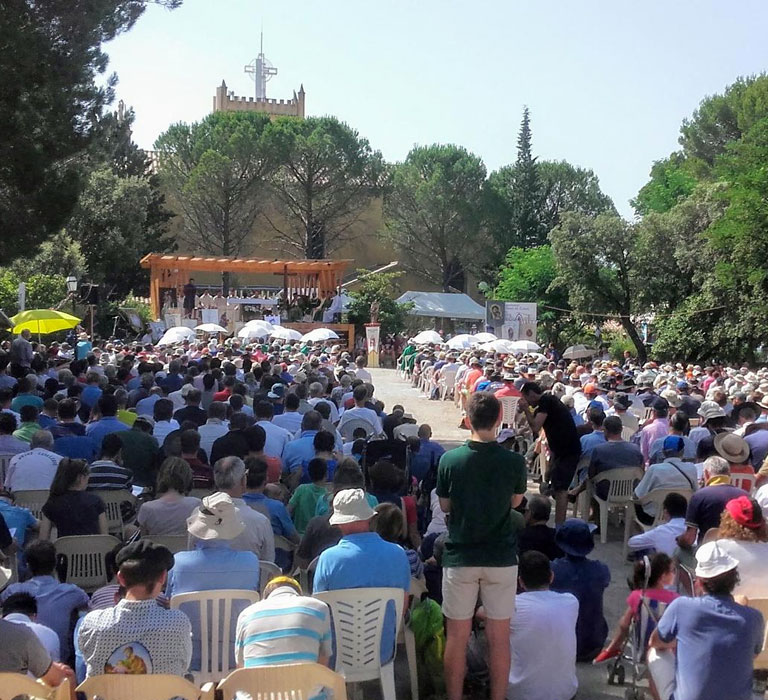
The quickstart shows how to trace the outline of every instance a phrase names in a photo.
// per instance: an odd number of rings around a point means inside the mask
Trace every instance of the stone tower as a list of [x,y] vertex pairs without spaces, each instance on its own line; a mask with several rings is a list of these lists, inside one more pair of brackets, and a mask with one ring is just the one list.
[[221,85],[216,88],[216,93],[213,99],[213,111],[252,111],[265,113],[271,116],[291,116],[305,118],[305,92],[302,84],[297,95],[295,90],[292,98],[288,100],[280,99],[245,97],[237,96],[228,91],[226,83],[223,79]]

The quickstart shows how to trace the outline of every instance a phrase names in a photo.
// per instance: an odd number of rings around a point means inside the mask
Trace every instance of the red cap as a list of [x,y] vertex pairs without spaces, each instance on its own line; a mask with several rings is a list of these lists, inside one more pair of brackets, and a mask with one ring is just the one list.
[[587,383],[584,387],[583,392],[584,390],[584,394],[589,394],[593,393],[596,394],[597,392],[597,388],[595,384],[593,383]]
[[745,495],[731,500],[727,502],[725,508],[732,517],[739,525],[752,529],[758,529],[763,523],[763,519],[762,512],[757,502]]

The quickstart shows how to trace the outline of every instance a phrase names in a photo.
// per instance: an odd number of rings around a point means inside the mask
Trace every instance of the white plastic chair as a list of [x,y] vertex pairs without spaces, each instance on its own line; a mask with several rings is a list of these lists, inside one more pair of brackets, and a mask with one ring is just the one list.
[[150,535],[145,535],[140,539],[148,540],[154,544],[163,546],[170,550],[172,554],[188,550],[188,535],[166,535],[162,536]]
[[0,454],[0,484],[5,484],[5,477],[11,460],[14,454]]
[[644,532],[656,527],[661,524],[663,517],[663,502],[668,495],[674,493],[682,495],[689,501],[693,493],[692,489],[678,488],[659,488],[651,491],[641,498],[633,500],[633,505],[645,506],[651,504],[655,506],[655,514],[653,523],[650,525],[643,524],[636,516],[634,506],[632,514],[636,525]]
[[15,505],[25,508],[31,511],[34,517],[40,520],[42,516],[42,508],[49,498],[49,490],[21,490],[14,492],[14,501]]
[[87,700],[98,698],[105,700],[168,700],[172,698],[182,698],[186,700],[198,700],[202,697],[206,697],[200,689],[187,680],[179,676],[163,674],[107,674],[89,677],[75,689],[83,693]]
[[308,700],[317,689],[323,687],[331,690],[333,700],[346,700],[347,696],[345,680],[343,676],[319,664],[313,663],[267,666],[235,670],[218,684],[217,690],[221,695],[221,700],[236,700],[238,693],[245,694],[253,700]]
[[[185,593],[172,596],[170,603],[171,609],[181,609],[181,606],[197,606],[196,615],[190,616],[191,621],[199,626],[199,630],[193,630],[193,637],[200,639],[200,669],[190,669],[196,683],[217,682],[226,676],[234,667],[230,665],[231,652],[234,648],[234,633],[237,615],[242,609],[260,600],[260,594],[255,591],[226,589]],[[246,604],[233,614],[233,602],[242,601]]]
[[99,489],[91,492],[100,498],[105,505],[108,527],[108,532],[122,539],[124,525],[121,508],[122,502],[128,502],[135,505],[136,500],[131,491],[125,490],[119,490]]
[[502,409],[502,418],[501,425],[514,428],[516,421],[516,416],[519,397],[505,396],[500,398],[500,401]]
[[753,473],[731,473],[731,485],[744,490],[750,495],[754,489],[757,477],[757,474]]
[[89,593],[107,584],[108,580],[105,559],[107,554],[122,542],[112,535],[84,535],[63,537],[55,540],[54,546],[58,555],[65,557],[66,563],[66,582],[74,584]]
[[272,578],[282,575],[282,571],[279,566],[272,562],[259,560],[260,574],[260,591],[262,594],[266,586]]
[[343,422],[343,423],[339,429],[340,434],[345,442],[349,442],[353,440],[353,434],[356,429],[361,428],[366,431],[366,439],[372,436],[374,432],[374,428],[371,423],[361,418],[352,418]]
[[441,370],[440,381],[439,379],[440,393],[440,399],[445,401],[454,389],[457,372],[459,370],[455,369],[453,370]]
[[343,674],[348,684],[371,680],[380,679],[384,700],[396,700],[394,673],[394,656],[387,664],[381,665],[381,636],[387,605],[391,602],[395,609],[395,639],[398,638],[403,619],[404,590],[396,588],[358,588],[317,593],[313,596],[325,602],[331,610],[333,620],[336,656],[336,671]]
[[623,440],[629,442],[636,432],[632,428],[628,426],[623,426],[621,436]]
[[[614,468],[598,474],[590,480],[589,485],[590,496],[598,503],[599,509],[601,543],[605,544],[607,540],[608,516],[609,510],[624,510],[625,525],[624,546],[623,558],[626,558],[626,544],[633,519],[629,509],[633,508],[634,487],[643,478],[644,472],[643,467],[627,467],[625,468]],[[595,483],[608,481],[609,487],[606,499],[599,498],[595,492]]]
[[0,674],[0,700],[12,700],[20,696],[33,700],[70,700],[70,684],[67,678],[56,688],[52,688],[39,681],[19,673],[4,672]]

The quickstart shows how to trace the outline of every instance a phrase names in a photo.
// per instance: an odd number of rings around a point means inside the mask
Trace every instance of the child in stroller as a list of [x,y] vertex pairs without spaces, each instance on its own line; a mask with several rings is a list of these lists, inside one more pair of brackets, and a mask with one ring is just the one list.
[[[644,698],[642,689],[638,687],[638,682],[647,675],[646,656],[648,641],[653,630],[667,605],[677,597],[677,593],[668,589],[675,583],[675,569],[673,560],[666,553],[656,553],[649,557],[645,556],[635,563],[631,585],[632,590],[627,599],[627,609],[619,621],[611,642],[594,660],[594,664],[610,661],[608,675],[608,683],[622,685],[625,680],[624,661],[630,664],[632,672],[632,687],[627,690],[626,697],[632,700]],[[649,678],[650,691],[653,698],[658,697]]]

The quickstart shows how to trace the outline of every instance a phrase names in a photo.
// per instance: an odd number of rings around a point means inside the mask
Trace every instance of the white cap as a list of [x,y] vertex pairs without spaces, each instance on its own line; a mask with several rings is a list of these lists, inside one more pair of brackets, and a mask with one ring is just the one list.
[[712,541],[701,545],[696,552],[696,557],[697,563],[695,571],[696,576],[703,578],[713,578],[730,571],[736,568],[738,564],[737,560],[720,547],[717,541]]
[[330,519],[330,525],[340,525],[369,520],[374,517],[375,512],[368,503],[365,493],[363,489],[345,489],[336,494],[333,501],[333,514]]

